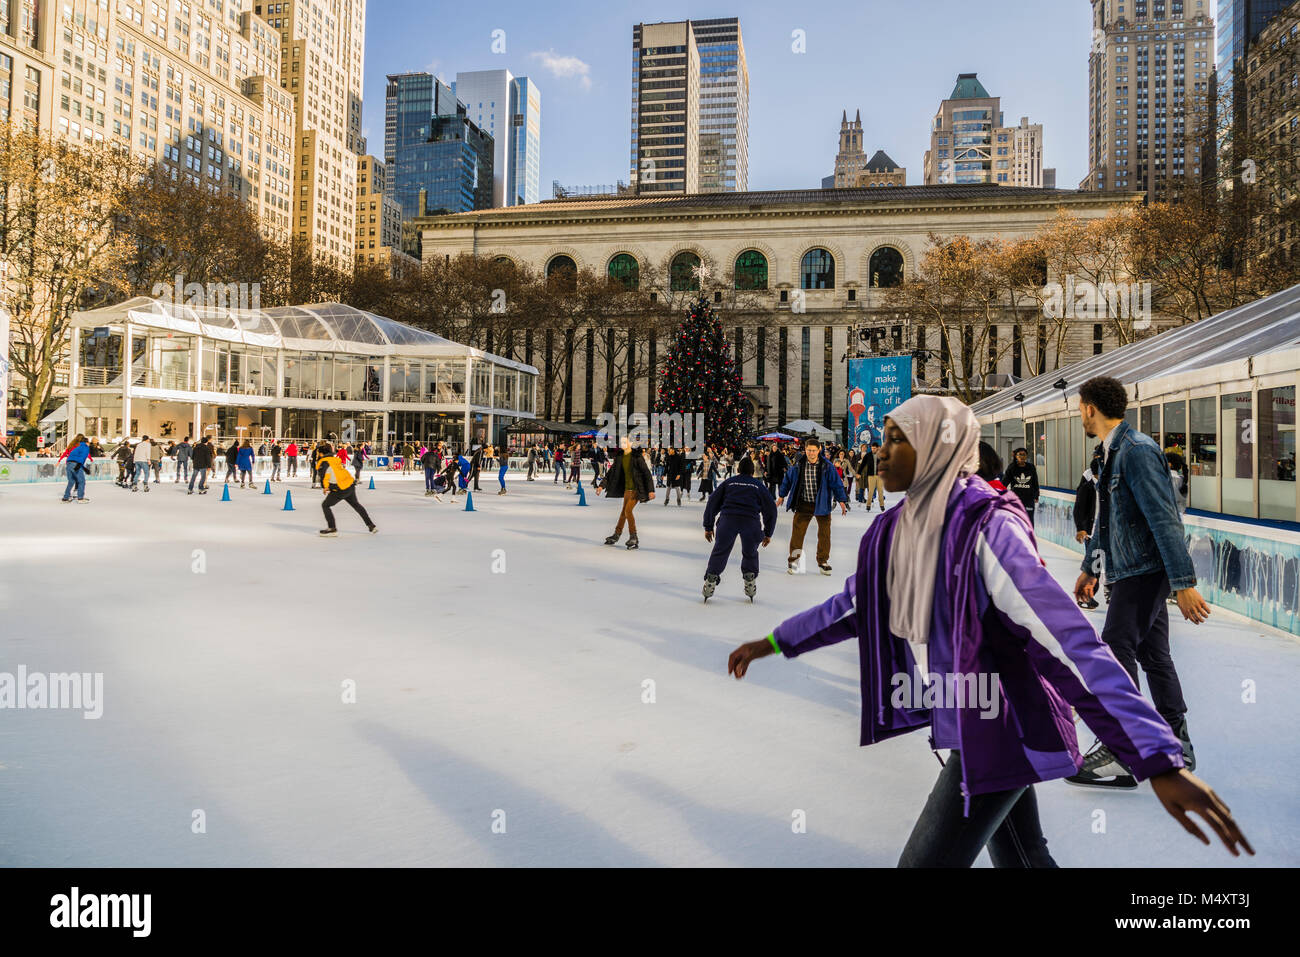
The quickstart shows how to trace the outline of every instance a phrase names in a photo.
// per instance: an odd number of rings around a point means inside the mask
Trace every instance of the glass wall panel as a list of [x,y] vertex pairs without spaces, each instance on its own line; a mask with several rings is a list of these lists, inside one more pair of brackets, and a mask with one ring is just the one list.
[[1142,406],[1140,413],[1140,431],[1151,437],[1157,445],[1163,448],[1161,432],[1161,409],[1159,405]]
[[479,361],[474,364],[473,371],[473,387],[471,395],[471,405],[489,406],[491,399],[491,367],[486,361]]
[[1183,401],[1164,403],[1163,410],[1163,421],[1164,439],[1162,447],[1167,451],[1175,451],[1186,457],[1187,443],[1187,407]]
[[516,373],[512,370],[497,367],[494,378],[494,394],[492,404],[494,408],[507,409],[516,409]]
[[1236,392],[1222,395],[1220,404],[1221,424],[1222,512],[1235,515],[1254,517],[1256,513],[1254,501],[1254,467],[1255,429],[1252,413],[1252,392]]
[[1045,430],[1045,440],[1043,444],[1045,464],[1039,467],[1039,480],[1041,485],[1059,485],[1057,478],[1059,462],[1059,443],[1061,439],[1061,425],[1060,420],[1048,420],[1043,423]]
[[1279,388],[1261,389],[1258,394],[1259,423],[1256,435],[1259,449],[1260,474],[1259,478],[1260,518],[1287,521],[1296,521],[1296,474],[1295,389],[1293,385]]

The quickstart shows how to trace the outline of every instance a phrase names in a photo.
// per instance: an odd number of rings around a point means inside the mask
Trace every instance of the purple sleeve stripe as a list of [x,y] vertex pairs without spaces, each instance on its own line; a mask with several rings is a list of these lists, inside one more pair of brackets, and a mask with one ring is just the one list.
[[1023,527],[1014,521],[1004,520],[994,524],[978,543],[981,572],[991,600],[1007,620],[1030,639],[1030,652],[1042,673],[1065,699],[1078,710],[1093,731],[1135,772],[1153,762],[1165,771],[1173,755],[1181,762],[1181,745],[1165,721],[1146,700],[1074,602],[1041,563]]
[[847,640],[857,636],[855,595],[856,589],[856,576],[850,576],[841,592],[834,595],[821,604],[789,618],[775,629],[774,634],[777,642],[786,657],[794,657],[817,648]]

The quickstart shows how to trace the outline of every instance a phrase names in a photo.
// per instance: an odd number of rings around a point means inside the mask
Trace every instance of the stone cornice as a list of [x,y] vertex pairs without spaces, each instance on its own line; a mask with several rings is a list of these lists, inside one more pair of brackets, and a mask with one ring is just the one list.
[[1049,192],[1037,202],[1020,194],[1003,198],[953,200],[919,199],[909,202],[856,203],[831,200],[822,203],[794,204],[755,204],[745,208],[665,209],[655,205],[601,209],[567,210],[563,204],[540,204],[527,210],[510,208],[434,217],[416,217],[414,221],[422,231],[456,230],[476,227],[480,229],[555,226],[578,226],[653,223],[662,227],[676,221],[685,222],[744,220],[759,217],[771,219],[797,219],[813,217],[824,219],[905,215],[1000,214],[1033,211],[1041,215],[1061,207],[1115,209],[1141,204],[1142,193],[1084,192],[1061,194]]

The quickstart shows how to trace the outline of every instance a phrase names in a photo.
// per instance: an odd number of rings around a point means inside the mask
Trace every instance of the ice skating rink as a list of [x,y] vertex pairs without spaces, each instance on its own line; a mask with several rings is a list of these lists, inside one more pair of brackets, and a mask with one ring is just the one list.
[[[640,551],[603,547],[618,508],[588,492],[589,508],[552,483],[511,476],[506,497],[484,476],[474,513],[423,497],[422,479],[382,476],[360,496],[381,530],[369,536],[349,507],[337,509],[340,536],[321,540],[320,494],[301,480],[254,492],[187,496],[169,482],[146,495],[93,482],[88,505],[60,503],[61,486],[0,487],[0,672],[103,673],[103,715],[90,721],[74,710],[0,710],[0,865],[284,865],[893,865],[940,767],[921,732],[861,750],[856,644],[847,643],[794,660],[762,659],[739,684],[725,674],[728,651],[842,587],[869,517],[859,509],[834,519],[833,576],[784,574],[790,518],[783,512],[751,606],[742,594],[738,549],[714,599],[703,605],[700,590],[707,552],[699,504],[639,506]],[[1146,784],[1134,792],[1096,792],[1053,782],[1037,789],[1050,849],[1062,866],[1300,866],[1300,641],[1216,610],[1212,623],[1196,628],[1174,615],[1173,640],[1202,777],[1226,800],[1259,856],[1237,862],[1218,844],[1202,847],[1163,811]],[[1047,544],[1049,566],[1063,583],[1074,582],[1076,560]],[[297,511],[281,511],[285,488],[292,489]]]

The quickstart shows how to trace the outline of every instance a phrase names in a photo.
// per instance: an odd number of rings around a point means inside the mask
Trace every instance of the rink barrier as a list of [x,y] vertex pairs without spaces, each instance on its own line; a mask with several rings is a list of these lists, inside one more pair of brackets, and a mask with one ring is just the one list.
[[[1183,515],[1187,544],[1197,576],[1197,588],[1208,602],[1300,637],[1300,534],[1288,529],[1236,522],[1225,518],[1190,513]],[[1074,494],[1043,489],[1035,513],[1035,535],[1082,556],[1084,547],[1075,540],[1076,529],[1073,519]]]

